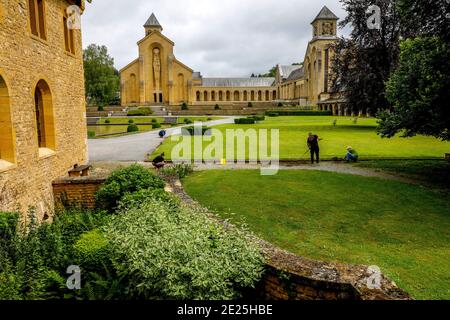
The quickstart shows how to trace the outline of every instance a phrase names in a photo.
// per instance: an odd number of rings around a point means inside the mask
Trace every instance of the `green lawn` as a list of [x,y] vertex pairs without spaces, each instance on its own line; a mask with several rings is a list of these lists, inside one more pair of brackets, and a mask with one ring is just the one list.
[[184,185],[187,192],[204,205],[237,223],[245,221],[254,232],[266,240],[297,254],[310,258],[333,262],[373,265],[377,265],[402,288],[418,299],[450,299],[450,201],[447,193],[441,193],[418,186],[373,178],[317,171],[281,171],[275,176],[261,176],[259,170],[237,171],[208,171],[198,172],[185,179]]
[[378,171],[397,174],[396,175],[417,180],[431,186],[438,188],[450,189],[450,162],[443,160],[427,160],[423,161],[419,160],[380,160],[376,161],[366,161],[357,163],[356,166],[366,168],[370,168]]
[[[353,119],[349,117],[315,116],[306,116],[302,117],[266,117],[265,121],[255,125],[236,125],[232,124],[215,127],[223,132],[227,129],[247,129],[251,128],[260,129],[280,129],[280,159],[308,159],[306,141],[308,132],[314,132],[324,139],[321,143],[321,150],[322,158],[329,159],[336,157],[342,158],[345,154],[347,145],[353,146],[359,153],[362,159],[391,158],[443,158],[445,153],[450,153],[450,142],[443,142],[431,137],[420,136],[408,139],[397,137],[390,139],[382,139],[376,133],[376,119],[370,118],[359,118],[357,124],[353,124]],[[154,154],[165,152],[170,159],[171,152],[176,143],[168,139]],[[338,119],[336,128],[333,125],[333,119]],[[204,147],[211,143],[205,142]],[[224,141],[224,146],[228,143]]]

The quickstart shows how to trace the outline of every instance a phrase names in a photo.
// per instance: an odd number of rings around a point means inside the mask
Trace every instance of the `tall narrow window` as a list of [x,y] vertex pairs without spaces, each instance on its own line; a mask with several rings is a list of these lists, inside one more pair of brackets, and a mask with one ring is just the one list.
[[31,33],[36,36],[42,38],[40,39],[46,40],[45,11],[45,5],[44,0],[29,0],[29,11],[30,25]]
[[2,161],[7,161],[6,165],[10,164],[15,162],[15,144],[12,127],[11,109],[10,104],[8,88],[4,80],[0,74],[0,169],[6,164]]
[[52,97],[50,89],[48,85],[44,80],[40,80],[36,87],[34,96],[35,110],[36,128],[37,140],[39,148],[55,149],[55,140],[54,119],[53,110]]

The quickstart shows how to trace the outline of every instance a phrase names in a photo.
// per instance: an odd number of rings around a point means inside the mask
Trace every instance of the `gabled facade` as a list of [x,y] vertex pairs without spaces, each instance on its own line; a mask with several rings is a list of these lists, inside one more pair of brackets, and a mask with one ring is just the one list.
[[84,8],[84,1],[49,0],[10,0],[0,2],[0,211],[27,211],[29,207],[34,207],[38,218],[42,220],[51,216],[53,209],[52,181],[67,174],[76,164],[81,165],[87,162],[86,147],[87,143],[83,62],[82,55],[81,31],[68,28],[67,8],[72,5],[77,5],[81,13]]

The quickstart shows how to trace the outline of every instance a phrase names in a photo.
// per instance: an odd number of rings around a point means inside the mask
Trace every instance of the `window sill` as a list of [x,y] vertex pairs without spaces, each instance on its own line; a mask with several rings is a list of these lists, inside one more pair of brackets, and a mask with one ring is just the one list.
[[43,44],[48,46],[48,41],[44,39],[43,39],[40,37],[33,34],[30,35],[30,36],[32,39],[37,41]]
[[39,148],[39,160],[41,160],[49,158],[56,155],[55,151],[52,150],[47,148]]
[[65,50],[65,54],[73,58],[76,58],[76,55],[73,53],[69,51]]
[[0,159],[0,173],[8,171],[12,169],[16,168],[16,165],[13,163]]

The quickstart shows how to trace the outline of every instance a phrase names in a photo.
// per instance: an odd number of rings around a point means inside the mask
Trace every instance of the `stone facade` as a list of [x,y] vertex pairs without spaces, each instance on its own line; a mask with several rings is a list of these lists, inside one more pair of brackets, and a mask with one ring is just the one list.
[[[144,26],[146,36],[138,42],[139,52],[139,58],[132,62],[121,70],[121,101],[123,106],[136,105],[154,105],[160,104],[174,106],[183,103],[206,106],[218,104],[222,106],[231,104],[279,102],[283,101],[304,106],[316,106],[331,99],[329,75],[333,53],[331,47],[337,40],[337,24],[338,18],[325,6],[311,24],[313,31],[313,36],[308,45],[303,64],[296,66],[277,66],[276,77],[272,78],[203,78],[200,72],[195,72],[177,60],[174,55],[173,50],[174,43],[162,34],[162,28],[153,13]],[[320,108],[324,110],[332,110],[332,105],[326,104]]]
[[87,138],[85,114],[85,100],[81,34],[81,30],[70,30],[65,27],[67,6],[76,5],[83,10],[85,1],[48,0],[0,0],[0,134],[0,211],[19,210],[24,213],[30,207],[35,207],[38,219],[51,216],[54,205],[52,189],[52,181],[59,177],[67,175],[69,170],[76,164],[81,165],[87,163]]
[[104,178],[80,177],[65,177],[53,181],[53,192],[56,206],[69,207],[79,207],[85,209],[95,209],[96,205],[95,196],[96,192],[101,188],[106,179]]

